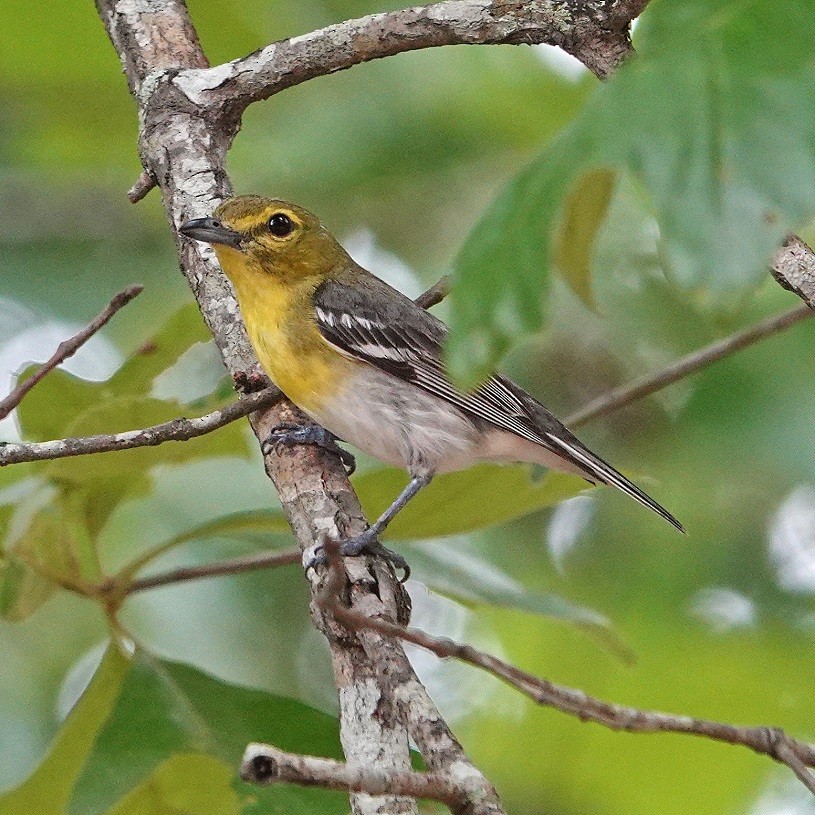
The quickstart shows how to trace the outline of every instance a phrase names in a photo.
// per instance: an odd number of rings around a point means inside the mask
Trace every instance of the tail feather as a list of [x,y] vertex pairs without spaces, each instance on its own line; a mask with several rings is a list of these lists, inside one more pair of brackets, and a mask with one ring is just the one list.
[[555,445],[564,451],[568,458],[584,469],[589,479],[599,481],[607,485],[614,486],[663,518],[684,534],[685,530],[678,520],[669,512],[627,478],[598,456],[586,448],[574,437],[567,439],[551,433],[547,433],[547,438]]

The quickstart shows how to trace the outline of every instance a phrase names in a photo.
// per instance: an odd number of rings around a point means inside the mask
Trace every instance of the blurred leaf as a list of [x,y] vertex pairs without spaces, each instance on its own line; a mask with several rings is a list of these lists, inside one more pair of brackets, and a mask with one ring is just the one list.
[[[386,537],[390,540],[409,540],[442,537],[483,529],[560,502],[590,488],[582,478],[548,471],[542,482],[531,481],[526,466],[483,464],[467,470],[438,476],[398,514],[388,527]],[[289,533],[291,529],[281,509],[260,509],[223,517],[186,532],[174,539],[172,545],[195,539],[220,536],[263,541],[266,536]],[[354,480],[354,487],[369,519],[375,519],[388,507],[407,483],[407,476],[403,470],[386,467],[364,473]]]
[[234,769],[216,759],[196,754],[178,754],[163,763],[141,784],[123,798],[108,811],[107,815],[179,815],[183,813],[199,813],[209,815],[238,815],[242,810],[240,801],[233,787]]
[[18,622],[28,617],[48,600],[57,589],[56,584],[41,575],[13,553],[6,553],[0,561],[0,616],[7,621]]
[[631,662],[634,654],[615,631],[610,620],[595,610],[573,603],[559,595],[530,589],[520,584],[494,564],[472,553],[463,551],[443,540],[439,540],[417,545],[411,549],[409,557],[413,576],[438,593],[467,606],[491,605],[536,614],[578,626],[593,635],[625,661]]
[[591,278],[593,253],[597,233],[605,218],[612,198],[616,181],[616,173],[598,168],[581,176],[565,200],[563,217],[555,241],[555,262],[560,272],[574,292],[587,305],[593,308]]
[[199,540],[208,538],[221,537],[257,540],[262,543],[271,535],[286,534],[291,532],[291,528],[282,510],[278,509],[261,509],[231,514],[208,522],[185,532],[173,539],[173,545],[193,540]]
[[211,336],[195,303],[190,303],[177,311],[142,348],[123,365],[105,385],[114,394],[146,394],[150,392],[153,380],[172,365],[195,343],[208,341]]
[[[83,574],[82,561],[87,556],[77,538],[81,531],[82,522],[61,502],[57,498],[35,511],[30,518],[22,521],[21,529],[6,542],[7,549],[0,567],[0,613],[5,619],[18,621],[26,618],[46,602],[59,587],[54,580],[63,579],[69,581],[81,579]],[[26,514],[26,507],[21,507],[20,514]],[[90,570],[94,569],[91,564],[84,564]]]
[[121,581],[129,581],[148,564],[186,542],[214,538],[231,538],[255,542],[260,546],[268,549],[278,535],[291,534],[291,528],[282,509],[259,509],[245,512],[235,513],[215,519],[186,531],[157,546],[147,550],[117,573]]
[[707,286],[721,299],[747,290],[766,276],[766,259],[787,232],[807,221],[815,209],[815,153],[812,149],[815,107],[799,103],[815,96],[815,65],[811,62],[809,45],[815,38],[815,16],[794,0],[758,0],[749,4],[718,0],[665,0],[648,8],[638,31],[638,53],[596,90],[575,122],[497,197],[465,244],[455,264],[459,284],[452,299],[453,327],[448,357],[454,372],[470,383],[487,372],[517,336],[540,325],[541,301],[548,287],[552,233],[567,192],[588,168],[600,166],[629,173],[650,196],[674,275],[688,288]]
[[[82,379],[57,368],[46,376],[19,405],[17,413],[24,439],[39,441],[62,438],[68,435],[66,431],[77,415],[96,404],[99,399],[99,384]],[[20,381],[27,380],[40,366],[31,366],[22,373]]]
[[[248,445],[240,422],[235,422],[212,433],[183,442],[169,442],[153,447],[144,447],[128,450],[94,454],[90,465],[86,457],[71,457],[54,460],[47,466],[46,473],[50,478],[63,483],[86,484],[93,482],[118,482],[146,472],[159,463],[179,463],[196,458],[217,456],[248,455]],[[185,414],[185,408],[179,402],[158,400],[148,396],[124,396],[117,398],[109,398],[94,405],[75,417],[74,421],[65,429],[70,436],[84,436],[102,433],[112,433],[141,428],[166,422]]]
[[[190,756],[215,758],[232,769],[233,778],[247,743],[268,742],[285,750],[334,757],[341,757],[336,720],[295,701],[263,692],[229,685],[192,668],[158,660],[140,652],[126,678],[118,703],[102,730],[77,785],[68,811],[77,815],[100,815],[148,779],[165,761]],[[264,805],[257,810],[296,813],[346,813],[347,797],[341,794],[290,787],[259,788],[236,782],[240,795],[254,797]],[[198,794],[224,802],[223,775],[218,771]]]
[[32,775],[22,784],[4,795],[0,795],[0,810],[5,815],[64,815],[74,787],[101,728],[116,703],[129,663],[116,646],[110,644],[91,682],[65,720],[47,756]]
[[[399,513],[388,527],[385,537],[389,540],[407,540],[443,537],[483,529],[560,502],[589,488],[584,479],[550,471],[539,484],[530,480],[527,466],[482,464],[463,471],[438,476]],[[406,472],[393,468],[385,468],[365,473],[353,482],[368,517],[375,520],[388,507],[407,483]]]

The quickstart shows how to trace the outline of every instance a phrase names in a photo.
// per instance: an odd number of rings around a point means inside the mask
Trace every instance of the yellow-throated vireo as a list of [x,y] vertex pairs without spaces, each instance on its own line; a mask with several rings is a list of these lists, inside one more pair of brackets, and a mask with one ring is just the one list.
[[320,221],[305,209],[281,200],[242,195],[223,202],[210,217],[187,221],[179,230],[186,236],[212,244],[223,271],[233,284],[243,319],[260,364],[285,395],[323,427],[314,429],[280,428],[271,441],[275,443],[317,443],[337,452],[336,439],[345,440],[382,461],[407,469],[411,477],[406,489],[365,533],[342,544],[343,555],[356,555],[365,550],[386,554],[396,566],[407,567],[402,558],[382,548],[377,538],[400,509],[438,473],[464,469],[479,461],[528,462],[579,475],[589,481],[615,486],[683,531],[676,518],[582,443],[546,408],[508,378],[496,374],[470,393],[457,389],[447,378],[442,361],[442,346],[448,329],[440,320],[356,263]]

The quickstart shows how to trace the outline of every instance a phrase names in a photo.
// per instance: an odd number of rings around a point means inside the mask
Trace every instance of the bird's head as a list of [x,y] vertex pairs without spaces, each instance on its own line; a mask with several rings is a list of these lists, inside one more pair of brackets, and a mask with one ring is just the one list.
[[348,257],[345,251],[331,234],[313,214],[300,207],[282,200],[249,195],[228,199],[215,209],[211,217],[190,220],[182,224],[179,231],[188,237],[212,244],[223,270],[236,283],[243,277],[270,274],[285,278],[306,277],[323,274]]

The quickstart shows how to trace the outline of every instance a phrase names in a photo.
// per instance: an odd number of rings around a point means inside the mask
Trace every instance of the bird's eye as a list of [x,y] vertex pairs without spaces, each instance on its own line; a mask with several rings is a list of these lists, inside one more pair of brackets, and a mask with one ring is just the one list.
[[284,213],[280,212],[274,214],[269,218],[268,225],[269,231],[275,236],[281,238],[288,236],[292,231],[294,227],[293,223],[290,217]]

